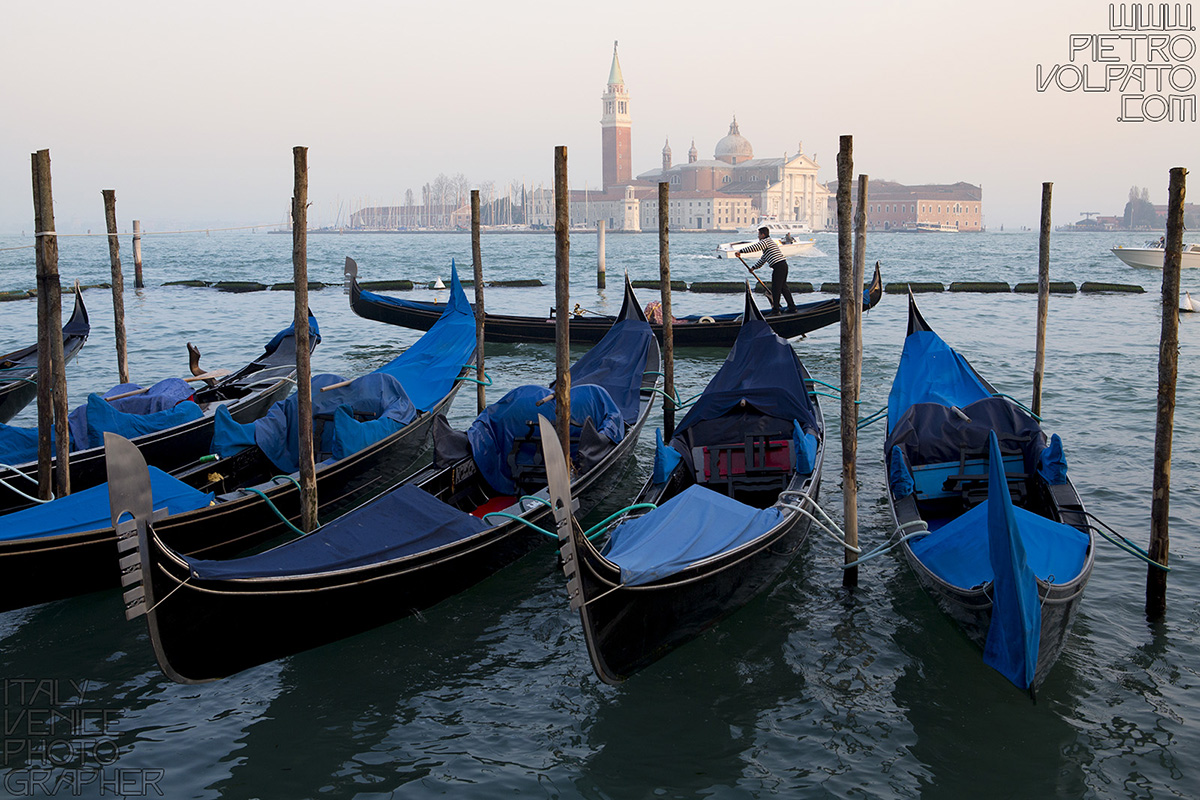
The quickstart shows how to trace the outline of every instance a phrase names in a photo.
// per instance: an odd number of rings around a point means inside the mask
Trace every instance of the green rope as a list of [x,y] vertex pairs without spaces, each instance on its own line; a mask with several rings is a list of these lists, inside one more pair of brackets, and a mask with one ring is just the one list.
[[860,430],[877,421],[886,417],[888,408],[886,406],[866,417],[858,423],[857,428]]
[[483,515],[483,519],[486,523],[490,517],[497,516],[503,517],[520,523],[556,541],[558,540],[557,534],[546,530],[526,520],[521,516],[502,511],[494,511]]
[[656,503],[637,503],[626,507],[610,515],[604,520],[588,529],[584,534],[587,539],[591,540],[600,535],[611,521],[632,511],[642,509],[657,509]]
[[490,376],[485,370],[484,375],[484,382],[468,376],[460,376],[453,379],[456,381],[462,381],[475,383],[482,386],[489,387],[494,385]]
[[308,535],[298,528],[282,514],[267,495],[262,491],[256,488],[249,487],[244,490],[258,496],[264,500],[268,506],[285,525],[301,537]]
[[1029,408],[1015,398],[1009,395],[998,392],[993,394],[993,396],[1008,399],[1039,422],[1042,422],[1042,417],[1036,414]]
[[832,390],[840,393],[841,389],[840,388],[829,383],[813,378],[810,375],[809,380],[810,382],[824,386]]
[[1106,530],[1097,527],[1093,525],[1087,525],[1089,529],[1094,531],[1121,550],[1165,572],[1171,572],[1170,567],[1153,560],[1149,553],[1136,544],[1120,534],[1090,512],[1084,511],[1085,516],[1095,521]]

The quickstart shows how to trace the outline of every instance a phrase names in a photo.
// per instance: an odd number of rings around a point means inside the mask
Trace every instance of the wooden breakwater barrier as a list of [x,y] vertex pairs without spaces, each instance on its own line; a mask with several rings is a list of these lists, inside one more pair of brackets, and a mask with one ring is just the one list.
[[[947,285],[939,282],[917,281],[898,281],[885,284],[884,294],[927,293],[996,293],[1037,294],[1037,282],[1024,282],[1013,285],[1000,281],[956,281]],[[162,287],[212,288],[222,292],[241,293],[264,291],[293,291],[294,282],[265,283],[254,281],[183,279],[163,282]],[[1147,291],[1142,285],[1088,281],[1078,285],[1072,281],[1050,282],[1050,293],[1059,295],[1088,294],[1142,294]],[[689,283],[675,279],[671,281],[671,290],[708,294],[736,294],[744,291],[744,281],[696,281]],[[361,281],[358,286],[367,291],[402,291],[425,290],[430,284],[406,279]],[[838,294],[839,284],[825,281],[817,287],[813,283],[788,281],[788,287],[793,294],[815,293]],[[502,288],[526,288],[546,286],[541,279],[485,280],[484,286]],[[37,298],[35,289],[0,291],[0,302]],[[318,291],[344,284],[309,280],[308,291]],[[631,282],[635,289],[659,289],[659,281],[635,280]],[[82,284],[81,289],[111,289],[111,283]],[[460,281],[465,288],[473,287],[474,280]],[[760,286],[754,286],[755,293],[762,295],[767,292]]]

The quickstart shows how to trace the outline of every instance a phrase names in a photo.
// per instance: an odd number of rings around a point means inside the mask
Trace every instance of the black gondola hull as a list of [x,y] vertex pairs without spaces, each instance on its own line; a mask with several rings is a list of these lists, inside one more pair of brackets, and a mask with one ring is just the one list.
[[[582,595],[589,601],[579,610],[589,653],[597,674],[608,684],[619,683],[700,635],[751,601],[779,578],[790,565],[812,526],[809,519],[793,513],[751,549],[732,553],[712,563],[690,569],[659,582],[638,587],[612,588],[621,581],[619,571],[576,537]],[[819,479],[812,484],[810,495],[815,500],[819,491]]]
[[[85,532],[0,542],[0,612],[118,586],[116,535],[111,527]],[[430,412],[423,412],[414,423],[352,456],[316,470],[320,521],[325,522],[377,495],[397,481],[424,450],[434,416],[447,410],[460,384]],[[163,539],[182,554],[204,558],[230,556],[288,533],[288,527],[260,496],[251,495],[166,518],[157,525]],[[297,525],[300,518],[299,491],[293,482],[283,481],[264,492],[285,518]],[[209,468],[221,470],[220,461]]]
[[[0,424],[7,423],[30,403],[37,396],[37,372],[38,346],[34,345],[5,355],[0,355],[0,365],[4,365],[4,379],[0,380]],[[70,318],[63,328],[63,352],[64,364],[68,363],[75,357],[86,342],[90,332],[90,324],[81,294],[77,289],[74,309]]]
[[[393,305],[376,301],[363,295],[356,279],[351,284],[351,309],[363,318],[418,330],[429,330],[441,312],[434,308],[425,309]],[[551,318],[542,319],[487,313],[485,322],[488,343],[535,343],[554,344],[556,340],[556,321]],[[765,318],[777,335],[791,339],[840,321],[840,299],[828,299],[798,306],[798,313],[786,313]],[[674,347],[732,347],[742,325],[740,319],[687,323],[677,321],[672,327]],[[606,334],[615,319],[611,317],[580,317],[571,319],[571,340],[573,344],[595,344]],[[877,266],[869,290],[870,302],[864,302],[864,311],[873,308],[882,297],[882,284],[880,272]],[[657,338],[662,339],[662,325],[651,324]]]
[[[147,613],[152,642],[161,668],[171,679],[187,684],[221,679],[244,669],[350,636],[425,609],[467,589],[548,542],[543,534],[513,520],[468,540],[407,558],[359,569],[287,579],[208,581],[188,577],[187,566],[163,544],[172,532],[165,526],[169,519],[150,530],[143,546],[143,580],[150,580],[148,597],[168,599]],[[595,506],[612,488],[600,479],[630,455],[653,404],[647,396],[636,423],[618,445],[592,471],[576,480],[582,513]],[[438,469],[429,467],[411,479],[434,496],[448,494],[461,463]],[[540,528],[549,524],[550,509],[540,506],[523,518]]]

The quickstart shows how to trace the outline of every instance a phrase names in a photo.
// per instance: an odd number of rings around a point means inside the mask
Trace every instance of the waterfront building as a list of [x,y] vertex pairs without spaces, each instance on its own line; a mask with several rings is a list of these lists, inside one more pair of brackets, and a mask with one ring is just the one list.
[[[867,230],[911,230],[934,229],[978,232],[984,229],[982,205],[982,187],[963,182],[948,184],[931,184],[910,186],[884,180],[869,180],[867,194]],[[828,203],[830,220],[836,220],[836,180],[828,185],[831,192]],[[852,217],[857,211],[857,182],[852,187]]]

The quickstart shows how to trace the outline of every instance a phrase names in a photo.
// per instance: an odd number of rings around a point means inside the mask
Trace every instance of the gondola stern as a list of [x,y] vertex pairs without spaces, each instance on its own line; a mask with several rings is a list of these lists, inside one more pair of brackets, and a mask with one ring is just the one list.
[[914,295],[910,287],[908,293],[909,316],[908,323],[907,335],[911,335],[918,332],[932,332],[932,329],[922,316],[916,303]]
[[630,277],[627,272],[625,275],[623,303],[617,318],[618,322],[628,319],[636,319],[645,322],[649,322],[644,311],[640,306],[634,293]]
[[744,296],[743,324],[751,320],[764,320],[761,310],[758,306],[753,294],[749,281],[745,283]]

